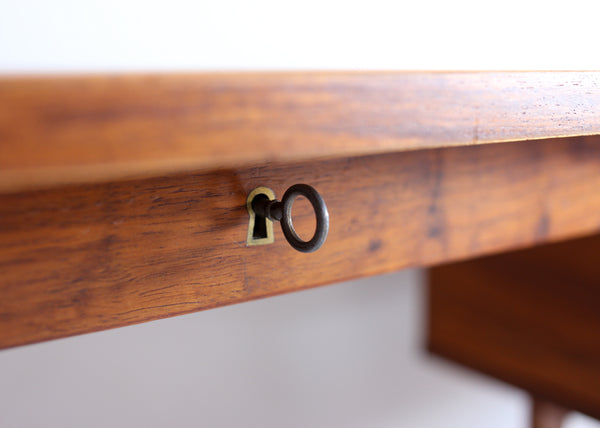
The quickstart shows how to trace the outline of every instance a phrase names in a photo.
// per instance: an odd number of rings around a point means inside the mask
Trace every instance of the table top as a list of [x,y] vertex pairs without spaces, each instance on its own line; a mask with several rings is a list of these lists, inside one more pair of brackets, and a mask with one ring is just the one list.
[[66,184],[102,182],[116,179],[150,177],[161,174],[260,165],[267,161],[285,162],[395,152],[399,151],[555,137],[600,134],[600,72],[280,72],[273,73],[128,74],[49,77],[0,77],[0,192],[13,192]]

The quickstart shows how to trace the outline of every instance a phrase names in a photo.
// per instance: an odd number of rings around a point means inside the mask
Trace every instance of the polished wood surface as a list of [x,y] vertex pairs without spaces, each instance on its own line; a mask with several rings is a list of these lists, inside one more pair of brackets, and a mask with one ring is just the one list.
[[[272,163],[262,167],[227,170],[0,195],[0,348],[137,323],[412,266],[423,266],[600,231],[600,138],[580,137],[573,139],[525,142],[414,151],[393,154],[301,163]],[[298,253],[285,241],[279,225],[275,225],[275,244],[247,248],[246,196],[256,185],[270,186],[279,198],[291,184],[307,182],[319,190],[330,210],[330,233],[323,247],[313,254]],[[294,224],[305,233],[315,222],[309,209],[294,214]]]
[[[554,403],[551,407],[576,410],[600,419],[600,275],[600,235],[432,268],[430,272],[428,343],[433,352],[525,389],[546,403]],[[534,408],[534,415],[539,421],[554,413]],[[552,417],[556,424],[538,426],[559,426],[560,418]]]
[[353,156],[413,149],[600,133],[600,72],[474,72],[452,73],[410,72],[347,73],[341,72],[297,73],[219,73],[191,75],[118,75],[39,77],[0,77],[0,193],[49,187],[61,184],[86,183],[190,171],[265,165],[269,161],[287,162],[320,158]]

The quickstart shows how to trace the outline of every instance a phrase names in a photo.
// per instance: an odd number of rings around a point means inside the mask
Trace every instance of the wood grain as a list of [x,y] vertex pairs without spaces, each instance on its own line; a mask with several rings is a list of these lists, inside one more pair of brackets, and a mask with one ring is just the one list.
[[[437,267],[430,270],[428,347],[437,354],[466,365],[525,389],[553,406],[580,411],[593,417],[600,418],[600,273],[600,235],[520,251]],[[557,417],[551,417],[558,425],[561,412],[550,411],[549,415],[558,413]],[[545,418],[543,409],[538,409],[538,419]]]
[[48,77],[0,77],[0,192],[44,188],[59,184],[84,183],[192,171],[260,165],[268,161],[295,161],[371,154],[413,149],[600,133],[600,72],[526,72],[474,73],[385,72],[373,73],[223,73],[188,75],[123,75]]
[[[600,138],[582,137],[576,139],[526,142],[428,150],[304,163],[274,163],[261,167],[221,171],[0,195],[0,348],[142,322],[407,267],[426,265],[600,231]],[[279,225],[275,225],[275,244],[246,248],[248,217],[245,206],[247,194],[258,185],[270,186],[279,197],[290,185],[302,182],[312,185],[321,193],[330,210],[330,233],[323,247],[312,255],[295,252],[284,239]],[[311,211],[305,210],[294,216],[294,224],[301,230],[314,225]]]

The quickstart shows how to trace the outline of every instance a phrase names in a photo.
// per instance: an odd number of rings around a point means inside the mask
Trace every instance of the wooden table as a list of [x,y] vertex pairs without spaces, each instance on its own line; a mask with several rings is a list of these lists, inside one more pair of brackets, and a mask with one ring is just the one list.
[[[4,348],[143,322],[408,267],[431,267],[429,346],[432,351],[527,389],[537,397],[532,425],[548,427],[560,425],[562,406],[600,418],[600,356],[599,265],[596,261],[600,242],[600,170],[600,72],[399,73],[328,73],[223,73],[188,75],[123,75],[1,78],[0,85],[0,347]],[[275,244],[247,247],[247,195],[255,186],[270,186],[279,197],[291,184],[308,183],[319,190],[330,210],[330,232],[324,247],[312,254],[294,252],[276,227]],[[301,204],[293,220],[299,231],[309,231],[314,222],[310,207]],[[585,236],[589,237],[548,246],[532,247]]]

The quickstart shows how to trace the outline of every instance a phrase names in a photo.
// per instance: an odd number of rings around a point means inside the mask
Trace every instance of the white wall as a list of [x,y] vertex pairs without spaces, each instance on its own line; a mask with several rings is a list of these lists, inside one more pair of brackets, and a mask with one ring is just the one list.
[[168,0],[0,0],[0,70],[9,71],[121,70],[278,69],[600,69],[600,57],[597,53],[597,2],[583,0],[557,1],[506,0],[495,2],[464,0],[445,1],[439,0],[390,1],[316,0],[291,1],[279,0]]
[[141,426],[270,427],[498,427],[521,426],[526,413],[522,395],[512,389],[427,357],[420,349],[421,304],[416,272],[412,271],[303,292],[126,328],[0,352],[0,426],[111,427]]

